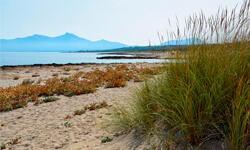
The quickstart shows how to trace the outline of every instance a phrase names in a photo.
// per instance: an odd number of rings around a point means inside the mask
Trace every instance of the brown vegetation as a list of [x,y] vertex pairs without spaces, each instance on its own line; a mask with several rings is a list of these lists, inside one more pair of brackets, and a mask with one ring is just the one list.
[[[122,65],[118,65],[114,68],[108,67],[104,71],[97,69],[90,72],[85,73],[80,71],[68,77],[61,78],[57,77],[52,78],[47,80],[44,85],[37,84],[33,84],[35,81],[28,79],[23,80],[22,84],[16,85],[18,86],[4,88],[0,88],[0,111],[6,111],[27,106],[28,101],[32,101],[36,104],[40,104],[40,100],[38,98],[41,96],[47,96],[60,95],[71,96],[91,93],[95,92],[97,87],[104,86],[108,88],[123,87],[127,85],[127,81],[138,77],[138,75],[152,75],[159,74],[163,67],[141,68],[137,68],[134,66],[130,68],[124,64]],[[65,68],[65,70],[70,70],[70,68]]]
[[17,80],[21,77],[19,76],[14,76],[13,79],[15,80]]
[[39,77],[41,75],[37,74],[33,74],[32,77]]

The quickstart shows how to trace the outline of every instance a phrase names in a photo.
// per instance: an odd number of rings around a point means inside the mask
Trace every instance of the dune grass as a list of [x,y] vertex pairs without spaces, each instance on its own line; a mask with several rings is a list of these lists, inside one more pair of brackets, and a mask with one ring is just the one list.
[[[250,2],[245,1],[238,14],[236,8],[230,12],[226,9],[219,11],[215,16],[207,17],[202,13],[198,15],[194,15],[186,20],[186,25],[184,31],[184,35],[181,35],[179,27],[176,32],[168,34],[170,38],[180,39],[187,37],[196,37],[204,41],[196,45],[191,41],[190,45],[185,47],[186,50],[184,60],[166,65],[164,72],[161,76],[154,79],[145,81],[141,87],[134,94],[131,102],[125,106],[120,107],[115,109],[111,122],[113,129],[128,131],[135,128],[142,129],[147,133],[156,135],[163,134],[163,129],[167,128],[166,135],[161,140],[167,140],[178,143],[184,143],[195,146],[200,146],[207,141],[213,139],[226,139],[228,148],[236,150],[250,149],[250,50],[250,23],[249,12]],[[179,132],[182,136],[176,136]]]

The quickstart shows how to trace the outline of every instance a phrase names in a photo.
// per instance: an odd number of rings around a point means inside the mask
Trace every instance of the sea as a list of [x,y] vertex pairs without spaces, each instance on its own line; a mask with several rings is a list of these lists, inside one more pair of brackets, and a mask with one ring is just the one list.
[[[103,55],[103,54],[91,52],[91,53],[86,52],[82,53],[71,53],[51,52],[0,52],[0,66],[9,66],[24,65],[45,64],[54,64],[52,63],[58,64],[79,63],[141,63],[143,62],[154,63],[166,61],[167,60],[155,59],[97,59],[97,57],[106,56],[112,56],[108,54]],[[114,56],[122,56],[120,55],[111,55]],[[129,55],[121,55],[124,56],[131,56]]]

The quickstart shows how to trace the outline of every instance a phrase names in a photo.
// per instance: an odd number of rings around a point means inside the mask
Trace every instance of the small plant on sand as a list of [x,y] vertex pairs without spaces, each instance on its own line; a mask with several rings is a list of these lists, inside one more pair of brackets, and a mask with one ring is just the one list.
[[105,101],[104,101],[99,104],[101,109],[102,108],[109,106],[107,105],[109,104]]
[[85,110],[76,110],[75,112],[74,110],[74,115],[81,115],[85,113]]
[[129,68],[124,64],[120,65],[119,65],[115,67],[115,70],[121,71],[122,70],[129,70]]
[[107,75],[106,74],[105,79],[107,82],[106,88],[122,87],[125,87],[127,84],[126,79],[124,78],[126,75],[126,73],[122,71],[118,71],[111,68],[107,68],[107,73],[106,71]]
[[84,134],[84,135],[88,135],[90,132],[89,131],[85,131]]
[[63,119],[68,120],[66,119],[71,119],[72,117],[68,115]]
[[64,70],[65,71],[69,71],[72,70],[68,67],[65,67]]
[[76,68],[72,69],[78,71],[81,69],[78,67]]
[[34,83],[34,81],[29,79],[24,79],[22,83],[24,85],[26,85]]
[[112,138],[109,138],[108,136],[106,137],[102,140],[102,143],[111,142],[112,140]]
[[87,105],[87,109],[91,111],[91,110],[95,110],[96,108],[96,103],[91,103],[88,107]]
[[15,77],[12,79],[17,80],[21,77],[19,76],[13,76]]
[[53,73],[52,76],[56,77],[60,74],[57,73]]
[[21,137],[17,137],[19,138],[11,139],[11,140],[10,144],[13,145],[20,143],[21,141],[20,142]]
[[142,76],[141,78],[139,75],[134,77],[134,82],[143,82]]
[[47,97],[45,98],[40,100],[41,105],[43,103],[44,103],[56,101],[61,99],[60,98],[54,97]]
[[43,81],[42,78],[39,78],[37,82],[37,84],[39,84]]
[[63,126],[67,127],[71,127],[71,123],[67,122],[63,124],[65,125]]
[[32,77],[39,77],[41,75],[37,74],[33,74]]
[[1,144],[1,149],[6,149],[6,144],[4,143]]
[[63,75],[70,75],[70,73],[68,72],[64,72]]

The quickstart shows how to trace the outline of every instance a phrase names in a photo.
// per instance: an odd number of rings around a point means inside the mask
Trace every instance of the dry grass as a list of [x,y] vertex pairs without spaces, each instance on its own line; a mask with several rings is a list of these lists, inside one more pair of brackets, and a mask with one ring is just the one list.
[[57,73],[53,73],[52,76],[56,77],[60,74]]
[[[62,78],[55,77],[47,80],[44,85],[36,84],[32,80],[28,79],[23,80],[22,84],[12,87],[0,88],[0,111],[6,111],[18,108],[21,106],[26,106],[29,101],[34,101],[37,105],[41,103],[39,99],[40,96],[47,96],[60,95],[71,96],[91,93],[95,92],[97,87],[104,86],[110,88],[119,87],[123,87],[127,85],[127,81],[136,77],[140,74],[145,75],[149,74],[153,75],[160,72],[155,70],[162,70],[162,67],[143,68],[139,68],[133,67],[129,69],[126,65],[118,65],[115,69],[111,68],[107,68],[103,71],[98,69],[96,69],[90,72],[85,73],[80,71],[68,77]],[[153,72],[148,70],[154,70]]]
[[41,75],[37,74],[33,74],[32,77],[39,77]]
[[[199,38],[204,42],[196,43],[191,42],[189,46],[180,46],[176,49],[181,51],[186,50],[184,54],[184,59],[170,64],[164,69],[164,73],[157,78],[152,80],[146,81],[143,87],[136,92],[131,103],[123,107],[117,108],[112,119],[113,128],[120,130],[142,129],[149,135],[154,135],[158,137],[163,141],[167,143],[183,144],[187,149],[200,146],[204,143],[212,139],[225,139],[228,148],[234,150],[242,150],[250,148],[250,41],[250,15],[249,11],[250,7],[250,1],[245,1],[237,15],[235,9],[230,12],[227,9],[219,11],[215,16],[207,17],[202,13],[198,15],[194,15],[186,20],[186,25],[184,29],[184,35],[181,34],[181,30],[177,27],[177,32],[171,32],[168,34],[170,39],[178,40],[184,38]],[[157,73],[150,69],[145,69],[139,74],[153,74]],[[179,60],[178,53],[176,53],[176,60]]]
[[64,71],[70,71],[72,69],[68,67],[66,67],[65,66]]
[[21,77],[19,76],[14,76],[13,79],[15,80],[17,80]]

